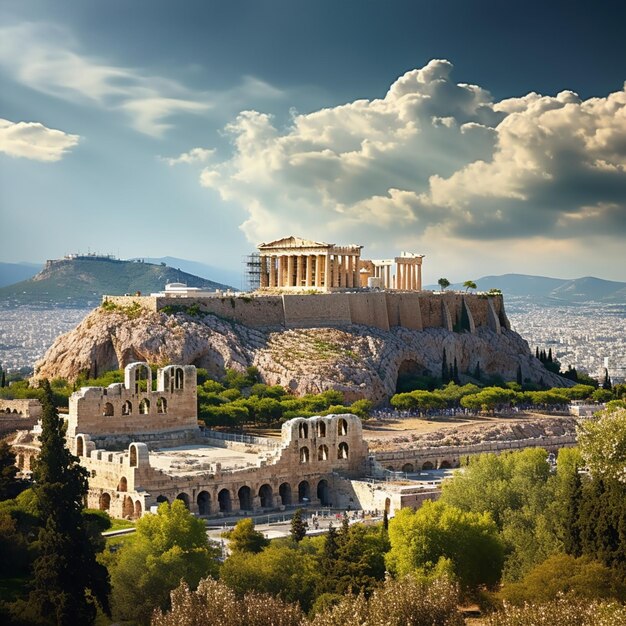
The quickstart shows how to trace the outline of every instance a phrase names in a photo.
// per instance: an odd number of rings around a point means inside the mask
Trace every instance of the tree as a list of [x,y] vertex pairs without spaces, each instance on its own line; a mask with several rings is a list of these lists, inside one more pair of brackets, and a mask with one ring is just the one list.
[[438,283],[441,289],[441,291],[446,291],[444,290],[451,285],[450,281],[446,278],[443,277],[438,279]]
[[475,282],[470,280],[468,280],[464,282],[463,285],[466,289],[466,293],[469,289],[473,289],[473,290],[477,289],[477,286]]
[[219,549],[209,545],[204,522],[194,517],[179,499],[170,504],[165,502],[160,505],[156,514],[147,514],[137,521],[135,536],[116,553],[111,568],[111,575],[113,586],[113,612],[119,619],[147,623],[153,610],[158,607],[167,608],[170,591],[178,586],[181,580],[186,581],[192,588],[196,587],[200,579],[208,575],[217,575]]
[[385,558],[388,569],[396,576],[402,576],[418,570],[428,575],[444,558],[450,560],[461,585],[471,590],[483,585],[493,586],[499,579],[504,562],[504,546],[495,523],[488,513],[470,513],[448,505],[443,502],[426,501],[416,512],[408,508],[401,509],[389,523],[389,536],[391,547]]
[[605,368],[605,373],[602,388],[606,390],[611,390],[612,388],[612,384],[611,380],[609,376],[608,370],[609,369]]
[[263,550],[270,543],[261,532],[255,530],[254,522],[250,517],[239,521],[231,531],[224,533],[224,535],[229,541],[229,547],[232,552],[240,552],[257,553]]
[[96,602],[108,615],[109,611],[108,596],[110,588],[106,568],[96,561],[95,549],[89,539],[83,515],[83,503],[88,487],[86,470],[79,465],[78,458],[71,454],[65,444],[63,420],[58,416],[52,401],[52,393],[48,380],[41,382],[42,394],[42,431],[40,436],[41,448],[33,472],[35,483],[34,490],[41,519],[46,521],[39,533],[39,554],[34,564],[33,588],[30,594],[27,608],[16,605],[16,611],[36,623],[49,624],[89,624],[94,622],[96,615]]
[[27,485],[27,483],[18,479],[17,476],[18,469],[15,464],[15,455],[12,450],[10,445],[5,441],[0,441],[0,501],[15,498]]
[[303,520],[303,513],[302,509],[298,508],[294,513],[291,522],[290,535],[295,542],[300,542],[305,537],[308,528],[308,524]]

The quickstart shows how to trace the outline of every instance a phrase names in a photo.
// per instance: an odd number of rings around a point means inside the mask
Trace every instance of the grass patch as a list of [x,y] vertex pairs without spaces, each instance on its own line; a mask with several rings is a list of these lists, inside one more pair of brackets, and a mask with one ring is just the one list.
[[135,523],[131,521],[122,519],[118,519],[112,518],[111,521],[111,526],[107,532],[120,530],[134,527]]

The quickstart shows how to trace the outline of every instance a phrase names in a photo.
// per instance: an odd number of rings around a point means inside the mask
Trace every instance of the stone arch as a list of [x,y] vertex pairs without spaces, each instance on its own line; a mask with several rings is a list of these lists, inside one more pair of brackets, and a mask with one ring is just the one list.
[[118,493],[119,492],[127,492],[128,490],[127,480],[126,477],[122,476],[119,481],[117,488]]
[[125,371],[125,385],[126,389],[130,390],[136,394],[143,390],[144,382],[145,380],[145,391],[152,391],[152,372],[149,366],[144,362],[135,362],[126,366]]
[[243,485],[238,491],[239,506],[240,510],[249,511],[253,510],[252,494],[250,487]]
[[114,416],[114,408],[112,403],[108,402],[104,404],[103,412],[103,416]]
[[157,412],[160,414],[166,414],[167,412],[167,401],[164,397],[159,397],[157,401]]
[[344,418],[340,418],[337,423],[337,435],[340,436],[346,436],[348,432],[348,426],[347,422]]
[[309,451],[308,447],[304,446],[304,447],[300,448],[300,454],[299,456],[301,465],[309,462]]
[[125,518],[132,519],[134,515],[134,505],[132,500],[129,496],[125,496],[123,502],[123,517]]
[[279,485],[279,495],[281,499],[281,503],[284,507],[292,504],[292,500],[291,485],[286,482]]
[[209,492],[205,491],[201,491],[197,497],[197,503],[198,507],[199,515],[203,516],[210,515],[211,509],[211,498]]
[[323,479],[319,481],[317,488],[317,498],[319,499],[321,506],[331,506],[330,490],[327,479]]
[[130,467],[137,467],[138,465],[138,455],[136,446],[134,444],[132,445],[131,445],[129,450],[130,458]]
[[82,457],[85,453],[85,450],[84,439],[82,435],[80,435],[76,437],[76,453],[78,457]]
[[342,442],[338,444],[338,449],[337,458],[340,459],[348,459],[349,452],[349,448],[347,443],[346,442]]
[[141,501],[137,500],[135,503],[134,508],[134,514],[136,519],[137,519],[141,518],[142,514],[142,506]]
[[110,507],[111,497],[109,493],[104,492],[100,495],[99,502],[99,509],[103,511],[109,511]]
[[433,462],[427,461],[422,464],[422,470],[433,470],[434,468]]
[[307,480],[300,482],[298,486],[298,502],[306,502],[310,501],[310,486]]
[[159,495],[156,499],[157,504],[160,504],[164,502],[169,503],[169,499],[165,496],[163,495]]
[[402,468],[402,471],[406,473],[412,473],[416,470],[414,470],[414,465],[411,463],[405,463]]
[[150,402],[147,398],[143,398],[139,405],[139,414],[149,414],[150,410]]
[[322,437],[326,437],[326,423],[325,421],[321,419],[317,421],[316,426],[316,436],[321,438]]
[[273,499],[273,492],[272,488],[269,484],[265,484],[260,487],[258,495],[260,500],[260,504],[262,508],[273,508],[274,504]]
[[189,496],[186,492],[180,492],[176,497],[177,500],[181,500],[184,504],[185,506],[189,511],[190,507]]
[[450,469],[452,466],[451,462],[447,460],[444,460],[439,463],[438,469]]
[[232,510],[231,497],[230,491],[227,489],[223,489],[219,491],[218,496],[219,512],[229,512]]
[[174,390],[184,390],[184,370],[180,367],[176,367],[174,371]]
[[132,403],[129,401],[125,401],[123,405],[122,406],[122,415],[127,416],[132,414]]
[[308,437],[308,424],[305,422],[300,422],[298,426],[298,434],[299,438],[303,439],[307,439]]

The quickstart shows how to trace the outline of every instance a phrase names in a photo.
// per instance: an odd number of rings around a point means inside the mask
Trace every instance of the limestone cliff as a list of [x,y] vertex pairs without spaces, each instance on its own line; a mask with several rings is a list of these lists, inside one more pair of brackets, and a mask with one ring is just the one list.
[[515,380],[519,366],[525,379],[555,385],[567,384],[563,379],[548,372],[530,352],[527,344],[517,333],[504,329],[499,335],[485,327],[477,328],[475,333],[458,333],[435,327],[420,331],[397,327],[386,331],[360,325],[337,328],[316,328],[275,331],[253,329],[210,315],[167,314],[140,310],[127,311],[109,310],[100,307],[89,314],[76,329],[58,338],[35,368],[35,378],[63,377],[73,381],[82,371],[96,376],[108,370],[120,368],[133,361],[141,360],[160,365],[169,363],[190,364],[207,369],[213,376],[220,377],[226,368],[243,369],[251,364],[257,366],[265,383],[283,385],[298,394],[319,392],[330,388],[341,390],[348,400],[368,397],[378,403],[394,393],[399,373],[441,374],[443,350],[451,364],[456,356],[459,373],[473,372],[478,361],[481,371],[487,375],[498,374],[506,380]]

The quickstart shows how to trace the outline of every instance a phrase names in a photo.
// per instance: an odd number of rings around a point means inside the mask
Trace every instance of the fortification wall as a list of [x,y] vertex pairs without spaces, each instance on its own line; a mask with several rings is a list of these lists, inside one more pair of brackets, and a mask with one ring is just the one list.
[[400,326],[415,330],[441,327],[451,329],[459,323],[465,306],[470,320],[469,325],[472,332],[475,327],[487,326],[497,331],[499,326],[511,328],[504,310],[503,298],[497,295],[488,297],[480,294],[445,292],[358,291],[320,294],[299,294],[168,298],[164,297],[108,296],[104,297],[119,306],[132,306],[136,303],[152,311],[160,310],[166,307],[185,307],[196,306],[202,311],[254,328],[273,328],[277,327],[300,328],[360,324],[387,330],[392,327]]
[[305,327],[344,326],[351,323],[351,297],[360,294],[330,293],[331,294],[283,295],[282,300],[284,315],[284,325],[292,328]]

